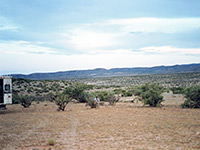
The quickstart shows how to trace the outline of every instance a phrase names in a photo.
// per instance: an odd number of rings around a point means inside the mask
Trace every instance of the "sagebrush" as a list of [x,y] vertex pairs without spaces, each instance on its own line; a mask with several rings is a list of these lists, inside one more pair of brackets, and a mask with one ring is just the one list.
[[200,108],[200,86],[194,86],[186,88],[185,93],[184,91],[185,95],[186,100],[187,99],[182,106],[184,108]]
[[164,90],[165,89],[158,84],[160,83],[147,83],[143,85],[136,88],[134,92],[134,93],[136,96],[140,96],[141,98],[140,100],[142,101],[144,105],[148,105],[152,107],[154,107],[161,106],[161,102],[165,101],[163,100],[163,96],[160,94],[162,94]]

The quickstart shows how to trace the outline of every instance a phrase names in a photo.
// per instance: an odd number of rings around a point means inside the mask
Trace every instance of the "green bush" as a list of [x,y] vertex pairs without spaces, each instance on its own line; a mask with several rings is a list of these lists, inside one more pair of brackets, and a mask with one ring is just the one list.
[[97,96],[100,100],[101,101],[106,101],[107,95],[108,97],[109,93],[108,91],[97,91],[90,93],[91,95],[91,97],[95,98]]
[[19,95],[17,91],[13,91],[12,98],[13,104],[21,104],[24,108],[28,108],[35,99],[33,96],[23,95]]
[[126,90],[125,90],[118,88],[119,89],[115,89],[112,91],[116,94],[121,94],[122,97],[126,97],[131,96],[133,95],[132,91],[128,89]]
[[20,104],[20,97],[17,93],[13,93],[12,96],[12,103],[15,104]]
[[60,110],[64,111],[67,104],[71,101],[71,97],[68,95],[61,93],[62,94],[58,94],[57,98],[55,100],[56,105],[58,105],[58,109],[56,110],[60,111]]
[[118,102],[120,97],[115,95],[115,93],[111,92],[110,91],[106,97],[106,101],[109,102],[110,105],[115,105],[116,103],[117,102]]
[[122,89],[118,88],[117,88],[112,91],[116,94],[121,94],[122,93]]
[[86,100],[88,96],[87,94],[88,93],[84,91],[88,89],[91,87],[85,84],[80,83],[76,83],[72,85],[71,85],[66,88],[65,87],[64,94],[66,94],[73,99],[75,99],[79,101],[80,102],[85,102],[88,100]]
[[45,96],[47,100],[47,101],[54,102],[56,100],[57,96],[57,94],[54,94],[51,92],[45,95]]
[[87,104],[92,108],[97,108],[99,104],[95,102],[93,97],[91,97],[87,99]]
[[117,101],[118,103],[119,97],[115,96],[115,92],[103,91],[98,91],[90,93],[91,100],[93,97],[93,100],[96,96],[101,100],[99,101],[104,101],[109,102],[110,105],[114,105]]
[[161,96],[161,95],[164,90],[164,88],[158,85],[160,84],[156,83],[153,83],[151,84],[147,83],[143,85],[139,87],[138,87],[134,90],[134,94],[141,97],[141,101],[142,101],[144,105],[148,105],[152,107],[155,107],[160,106],[160,105],[163,100],[163,96]]
[[125,91],[123,94],[123,96],[128,97],[128,96],[132,96],[133,95],[131,91]]
[[54,139],[49,139],[48,141],[48,145],[53,146],[57,143],[56,142]]
[[97,97],[100,99],[101,102],[101,100],[99,96],[96,94],[100,92],[99,91],[97,92],[88,93],[87,102],[86,106],[87,105],[88,105],[92,108],[96,108],[99,107],[99,103],[98,103],[94,100],[96,96]]
[[23,95],[19,95],[21,96],[17,95],[16,98],[18,98],[14,100],[17,101],[25,108],[28,108],[32,103],[34,101],[34,97],[33,96]]
[[169,89],[174,93],[172,94],[184,94],[184,92],[185,88],[183,87],[173,87]]
[[200,108],[200,86],[191,86],[193,87],[186,88],[185,93],[185,97],[187,100],[183,103],[185,104],[180,105],[184,108]]
[[27,91],[29,93],[33,92],[31,88],[29,87]]

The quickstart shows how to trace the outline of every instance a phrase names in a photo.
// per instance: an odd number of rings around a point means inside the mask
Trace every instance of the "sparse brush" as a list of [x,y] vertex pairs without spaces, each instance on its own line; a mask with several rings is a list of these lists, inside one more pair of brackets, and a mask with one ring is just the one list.
[[98,107],[98,103],[96,102],[91,98],[90,97],[87,101],[87,104],[92,108],[97,108]]
[[90,86],[85,84],[80,83],[76,83],[74,84],[69,86],[65,88],[64,92],[63,93],[68,95],[73,99],[75,99],[80,102],[86,102],[88,98],[88,93],[84,91],[87,90],[94,88]]
[[49,139],[48,141],[48,145],[53,146],[55,145],[56,141],[53,139]]
[[183,109],[184,108],[200,108],[200,86],[191,86],[193,87],[188,87],[185,91],[185,98],[188,100],[184,100],[186,101],[181,105]]
[[163,96],[161,95],[164,90],[164,88],[158,85],[160,84],[156,83],[153,83],[151,84],[147,83],[143,85],[138,87],[134,90],[134,93],[136,96],[140,96],[141,98],[140,100],[142,101],[144,105],[148,105],[152,107],[156,107],[161,106],[161,102],[163,101]]
[[61,93],[63,94],[59,94],[55,100],[56,105],[58,105],[58,109],[56,110],[60,111],[60,110],[64,111],[66,106],[71,100],[71,99],[68,95]]
[[20,95],[22,96],[18,96],[18,100],[21,105],[25,108],[27,108],[31,105],[34,100],[34,97],[26,95]]
[[108,93],[108,95],[106,97],[105,101],[108,101],[110,106],[111,104],[112,106],[116,104],[116,102],[118,102],[120,98],[120,96],[116,96],[113,92],[112,92]]
[[50,101],[50,102],[54,102],[56,100],[57,96],[58,95],[56,95],[51,92],[46,95],[46,99]]

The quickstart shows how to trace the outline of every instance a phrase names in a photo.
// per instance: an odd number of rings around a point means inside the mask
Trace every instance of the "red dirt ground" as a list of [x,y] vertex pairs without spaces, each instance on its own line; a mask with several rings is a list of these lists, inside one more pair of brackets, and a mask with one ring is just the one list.
[[[57,106],[53,103],[48,102],[37,104],[32,104],[30,108],[24,108],[20,105],[14,105],[8,106],[8,110],[0,111],[0,149],[7,150],[68,150],[80,149],[87,150],[103,150],[107,149],[118,150],[126,149],[141,150],[200,150],[200,109],[183,109],[178,106],[177,103],[169,103],[174,99],[169,97],[163,108],[155,108],[143,107],[139,104],[127,103],[119,103],[115,106],[102,106],[97,109],[92,109],[88,107],[85,107],[85,104],[76,104],[72,103],[68,104],[66,110],[63,112],[56,111]],[[49,146],[48,141],[52,138],[55,142],[54,146]]]

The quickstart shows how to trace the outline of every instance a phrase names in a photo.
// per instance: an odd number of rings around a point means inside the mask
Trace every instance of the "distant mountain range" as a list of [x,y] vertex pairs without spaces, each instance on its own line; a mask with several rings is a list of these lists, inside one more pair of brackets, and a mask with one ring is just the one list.
[[117,68],[107,69],[99,68],[91,70],[82,70],[66,71],[50,73],[34,73],[26,75],[22,74],[12,74],[10,75],[14,77],[12,78],[20,78],[38,80],[57,80],[76,79],[85,78],[104,77],[124,76],[140,75],[151,74],[168,74],[181,73],[196,72],[200,72],[200,64],[188,64],[186,65],[182,65],[166,66],[146,67],[125,68]]

